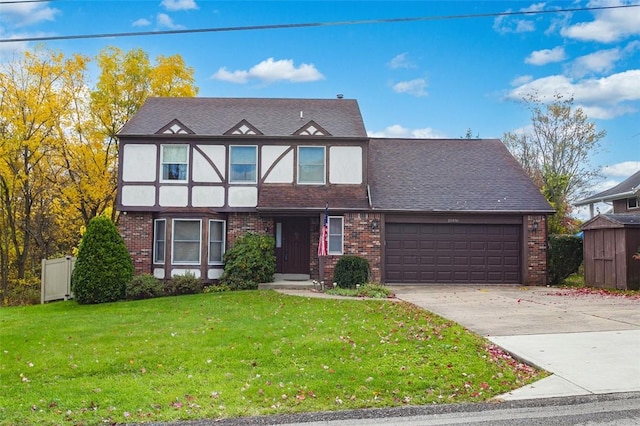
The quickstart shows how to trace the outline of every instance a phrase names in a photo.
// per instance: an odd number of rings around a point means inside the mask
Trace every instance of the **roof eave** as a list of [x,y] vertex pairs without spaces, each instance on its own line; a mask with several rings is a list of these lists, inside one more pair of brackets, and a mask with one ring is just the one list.
[[614,200],[626,198],[635,196],[639,193],[640,188],[634,188],[630,191],[610,195],[602,197],[593,197],[585,200],[579,201],[573,204],[574,206],[579,207],[597,203],[602,202],[614,201]]

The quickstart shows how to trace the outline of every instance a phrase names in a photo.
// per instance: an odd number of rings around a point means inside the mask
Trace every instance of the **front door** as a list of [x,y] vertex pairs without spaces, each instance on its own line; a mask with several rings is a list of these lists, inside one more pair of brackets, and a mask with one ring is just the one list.
[[277,272],[285,274],[309,274],[310,270],[309,263],[310,241],[310,222],[309,218],[281,218],[276,220],[276,250]]

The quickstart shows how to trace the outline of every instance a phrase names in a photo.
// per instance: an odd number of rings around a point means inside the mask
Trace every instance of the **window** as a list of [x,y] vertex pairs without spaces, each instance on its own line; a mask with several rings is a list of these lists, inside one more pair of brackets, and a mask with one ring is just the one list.
[[173,219],[173,231],[172,264],[200,264],[201,221],[189,219]]
[[257,169],[257,146],[230,146],[230,183],[256,183]]
[[343,254],[343,217],[334,217],[330,216],[328,226],[328,254]]
[[209,220],[209,264],[222,264],[225,250],[225,222],[220,220]]
[[165,254],[166,232],[166,220],[162,219],[154,220],[154,263],[159,264],[164,264],[165,260]]
[[161,151],[162,177],[162,181],[171,181],[186,182],[187,178],[188,164],[188,145],[163,145]]
[[639,198],[635,197],[637,198],[628,198],[627,201],[627,208],[630,209],[635,209],[640,207],[639,200]]
[[325,147],[298,147],[298,183],[311,184],[325,184]]

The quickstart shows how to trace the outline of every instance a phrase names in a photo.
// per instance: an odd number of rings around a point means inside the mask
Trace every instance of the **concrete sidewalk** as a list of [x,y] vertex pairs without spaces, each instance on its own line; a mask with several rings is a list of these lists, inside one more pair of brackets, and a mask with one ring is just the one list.
[[498,286],[391,286],[398,298],[450,319],[487,338],[522,360],[549,371],[554,375],[532,384],[499,397],[508,400],[640,391],[640,300],[609,296],[576,294],[573,290],[541,287]]

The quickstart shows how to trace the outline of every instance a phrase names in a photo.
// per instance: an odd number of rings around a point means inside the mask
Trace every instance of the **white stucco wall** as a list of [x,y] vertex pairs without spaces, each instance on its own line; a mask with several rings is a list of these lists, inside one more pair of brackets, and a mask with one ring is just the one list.
[[155,145],[127,144],[123,148],[123,155],[122,180],[125,182],[152,182],[156,180],[157,161],[157,149]]
[[333,184],[360,184],[363,182],[362,151],[362,147],[330,147],[330,153],[329,182]]
[[225,200],[225,191],[223,186],[194,186],[192,189],[192,207],[223,207]]
[[[220,178],[211,165],[198,150],[193,150],[193,165],[192,174],[194,182],[221,182]],[[224,146],[218,146],[198,145],[198,148],[204,152],[207,158],[211,160],[215,167],[219,170],[223,177],[225,177],[226,171],[226,150]]]
[[228,203],[230,207],[253,207],[257,206],[257,187],[230,187],[228,197]]
[[[266,183],[292,183],[293,181],[294,170],[293,151],[291,151],[275,164],[273,168],[267,176],[265,180]],[[282,154],[287,147],[263,147],[262,170],[263,176],[274,163],[278,156]],[[277,151],[270,152],[265,148],[283,148]]]
[[156,197],[155,186],[147,185],[124,185],[121,189],[121,201],[123,206],[131,207],[138,206],[154,206]]
[[188,190],[187,186],[161,186],[159,194],[159,202],[160,206],[165,207],[186,207],[188,202]]

